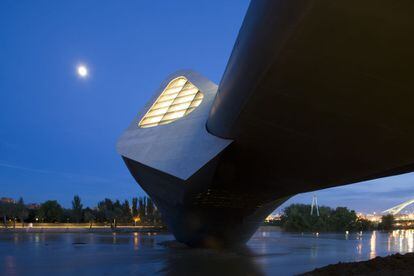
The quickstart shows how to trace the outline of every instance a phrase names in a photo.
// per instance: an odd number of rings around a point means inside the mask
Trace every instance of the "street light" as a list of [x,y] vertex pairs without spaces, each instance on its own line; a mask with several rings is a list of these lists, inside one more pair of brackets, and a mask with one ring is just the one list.
[[138,216],[137,216],[133,218],[134,222],[134,226],[136,226],[136,223],[141,221],[140,217]]

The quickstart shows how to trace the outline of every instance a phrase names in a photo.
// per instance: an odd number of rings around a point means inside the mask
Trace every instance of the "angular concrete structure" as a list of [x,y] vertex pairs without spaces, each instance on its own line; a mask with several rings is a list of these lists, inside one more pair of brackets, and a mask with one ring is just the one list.
[[292,195],[299,193],[397,174],[414,171],[414,76],[414,21],[411,16],[414,4],[410,2],[338,0],[333,2],[326,0],[258,0],[252,1],[219,87],[195,72],[180,71],[168,77],[154,97],[140,112],[120,139],[117,148],[135,179],[154,200],[177,239],[193,246],[218,246],[242,243],[248,240],[266,216]]

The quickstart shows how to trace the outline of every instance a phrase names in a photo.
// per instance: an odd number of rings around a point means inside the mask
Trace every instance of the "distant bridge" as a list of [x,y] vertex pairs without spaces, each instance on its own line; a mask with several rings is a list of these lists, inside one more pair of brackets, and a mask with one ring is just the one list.
[[382,212],[383,213],[388,213],[394,215],[398,214],[398,213],[406,207],[414,203],[414,199],[411,199],[393,207]]

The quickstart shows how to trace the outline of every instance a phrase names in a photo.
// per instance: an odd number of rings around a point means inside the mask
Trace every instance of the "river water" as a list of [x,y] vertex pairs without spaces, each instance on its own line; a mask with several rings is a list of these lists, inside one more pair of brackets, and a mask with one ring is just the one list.
[[347,261],[360,261],[397,252],[404,253],[414,251],[414,230],[398,230],[388,233],[379,231],[359,233],[328,233],[298,234],[282,232],[274,228],[264,227],[257,232],[244,248],[220,251],[204,249],[189,249],[173,241],[173,236],[169,234],[151,233],[130,233],[120,234],[104,233],[0,233],[0,275],[151,275],[155,274],[176,275],[292,275],[308,271],[328,264]]

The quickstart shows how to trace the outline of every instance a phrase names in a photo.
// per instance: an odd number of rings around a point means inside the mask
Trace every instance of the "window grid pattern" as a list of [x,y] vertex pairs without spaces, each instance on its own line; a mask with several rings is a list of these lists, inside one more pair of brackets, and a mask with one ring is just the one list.
[[164,90],[149,110],[141,120],[138,125],[142,128],[147,128],[170,123],[180,118],[185,116],[191,112],[197,107],[199,106],[203,98],[203,95],[196,86],[195,86],[184,77],[181,76],[171,81]]

